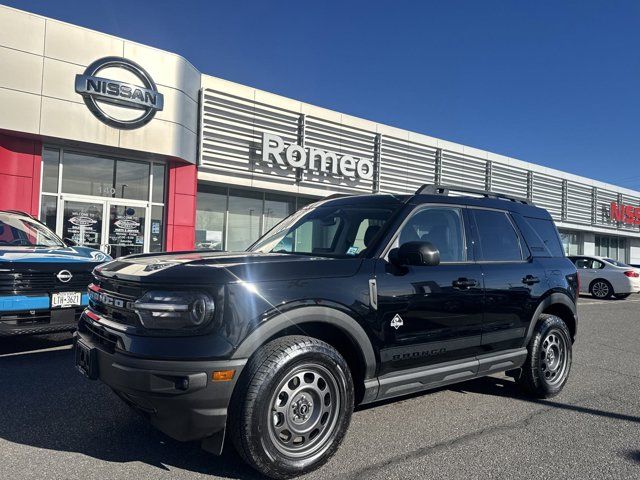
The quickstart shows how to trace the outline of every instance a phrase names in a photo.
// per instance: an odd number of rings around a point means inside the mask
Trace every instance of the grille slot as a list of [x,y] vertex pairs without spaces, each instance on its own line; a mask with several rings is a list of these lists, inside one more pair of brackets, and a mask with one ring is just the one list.
[[100,327],[92,325],[85,320],[84,320],[79,323],[78,330],[82,333],[88,334],[93,341],[104,348],[108,353],[114,353],[118,343],[119,337],[108,332]]
[[69,291],[71,290],[84,291],[93,278],[91,272],[86,271],[82,272],[72,272],[73,277],[69,282],[65,283],[59,281],[56,276],[58,272],[20,272],[0,273],[0,293],[46,293],[58,291]]

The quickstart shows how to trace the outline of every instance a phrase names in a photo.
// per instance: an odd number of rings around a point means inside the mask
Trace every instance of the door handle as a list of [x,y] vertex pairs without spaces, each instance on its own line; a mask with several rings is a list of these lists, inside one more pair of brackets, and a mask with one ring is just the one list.
[[452,282],[452,286],[457,289],[466,289],[472,287],[478,286],[478,282],[476,280],[472,279],[462,278],[458,278],[460,279],[455,280]]
[[540,279],[537,277],[531,275],[527,275],[522,279],[522,283],[523,283],[527,285],[531,285],[536,284],[540,282]]

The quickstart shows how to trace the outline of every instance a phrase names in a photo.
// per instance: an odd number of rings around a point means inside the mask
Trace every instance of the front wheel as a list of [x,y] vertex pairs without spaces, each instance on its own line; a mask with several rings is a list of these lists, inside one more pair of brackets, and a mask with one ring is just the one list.
[[307,473],[320,467],[335,453],[343,438],[350,422],[354,399],[353,382],[346,361],[333,347],[317,339],[301,336],[288,336],[271,341],[262,347],[251,357],[233,396],[230,423],[231,438],[237,450],[246,462],[261,473],[272,478],[283,479]]
[[544,314],[540,316],[528,346],[528,355],[517,381],[526,391],[537,398],[550,398],[560,393],[568,379],[572,361],[572,343],[570,334],[566,324],[561,318],[553,315]]

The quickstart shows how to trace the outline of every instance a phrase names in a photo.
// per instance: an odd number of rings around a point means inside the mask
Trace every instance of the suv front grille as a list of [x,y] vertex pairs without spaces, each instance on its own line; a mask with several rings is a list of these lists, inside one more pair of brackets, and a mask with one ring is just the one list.
[[89,304],[92,310],[114,322],[125,325],[137,327],[139,323],[138,315],[132,310],[132,304],[145,293],[138,285],[127,282],[96,277],[93,283],[99,289],[89,288]]
[[4,272],[0,273],[0,294],[47,293],[54,291],[80,291],[84,292],[93,278],[91,272],[87,271],[80,272],[72,272],[72,277],[70,281],[65,283],[57,279],[57,272]]
[[81,320],[78,326],[78,332],[86,334],[97,344],[104,348],[103,349],[109,353],[114,353],[116,348],[118,345],[119,337],[106,331],[106,330],[101,327],[90,324],[87,320]]

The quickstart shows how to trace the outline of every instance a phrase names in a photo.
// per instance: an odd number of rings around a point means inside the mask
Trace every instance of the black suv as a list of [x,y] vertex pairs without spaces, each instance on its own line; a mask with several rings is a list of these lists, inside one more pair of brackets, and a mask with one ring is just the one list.
[[245,461],[272,478],[287,478],[318,468],[336,451],[347,430],[354,406],[505,371],[536,398],[558,394],[568,379],[577,324],[576,301],[578,286],[576,267],[565,256],[550,214],[524,200],[483,191],[463,190],[463,195],[450,196],[448,187],[424,185],[415,195],[371,195],[334,197],[315,203],[287,218],[243,253],[195,252],[129,256],[96,268],[88,307],[80,321],[76,345],[76,365],[90,378],[99,378],[132,407],[146,414],[155,426],[176,440],[202,440],[203,449],[220,454],[226,431]]

